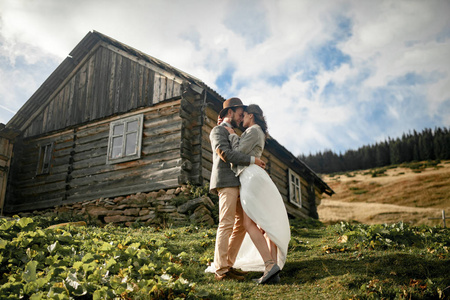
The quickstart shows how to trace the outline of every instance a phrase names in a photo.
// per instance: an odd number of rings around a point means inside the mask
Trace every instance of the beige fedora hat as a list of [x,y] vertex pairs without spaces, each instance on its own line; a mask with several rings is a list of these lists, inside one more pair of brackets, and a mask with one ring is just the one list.
[[242,107],[245,109],[247,106],[243,104],[241,100],[240,99],[236,97],[232,97],[223,102],[223,109],[220,111],[219,116],[222,117],[225,115],[229,108],[235,108]]

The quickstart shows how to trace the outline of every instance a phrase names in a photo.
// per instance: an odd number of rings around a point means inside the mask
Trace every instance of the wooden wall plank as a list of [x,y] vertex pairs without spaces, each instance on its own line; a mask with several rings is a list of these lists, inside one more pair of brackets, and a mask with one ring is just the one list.
[[71,95],[73,95],[72,86],[71,88],[72,82],[73,81],[68,81],[64,88],[64,93],[62,99],[61,115],[61,119],[60,126],[59,125],[57,129],[64,128],[68,125],[66,125],[68,119],[70,119],[71,109],[71,99],[72,101]]
[[103,104],[100,111],[98,118],[102,118],[111,114],[111,101],[109,97],[109,83],[111,79],[111,69],[113,64],[112,57],[112,52],[104,49],[105,56],[102,58],[102,62],[101,66],[102,72],[100,80],[103,84],[100,95],[101,95],[101,101]]
[[158,98],[159,98],[159,102],[160,102],[166,99],[166,95],[167,77],[165,76],[161,76],[160,87],[160,94]]
[[123,58],[120,54],[116,58],[116,66],[115,73],[116,77],[114,87],[115,85],[114,102],[113,100],[114,105],[113,114],[117,114],[119,112],[121,96],[120,93],[122,86],[122,80],[123,72],[122,70],[123,66],[122,62]]
[[94,83],[95,61],[95,55],[94,55],[89,59],[88,64],[87,74],[86,93],[86,104],[84,108],[83,122],[88,122],[91,118],[93,108],[94,100],[93,102],[94,87],[95,87]]
[[93,62],[91,75],[92,81],[90,103],[90,113],[89,120],[96,119],[99,114],[98,112],[102,104],[100,101],[99,96],[101,88],[104,82],[101,77],[101,62],[103,49],[101,46],[98,51],[93,55]]
[[63,88],[59,93],[54,101],[55,101],[56,111],[54,118],[55,118],[54,122],[54,126],[53,130],[57,129],[55,128],[60,128],[62,127],[63,119],[65,113],[63,111],[64,96],[65,88]]
[[107,52],[102,46],[98,50],[95,55],[94,74],[94,83],[92,105],[92,114],[90,120],[96,119],[102,116],[102,111],[108,103],[104,100],[104,96],[103,94],[106,89],[107,78],[106,77],[106,71],[107,63],[105,64],[105,59],[107,59]]
[[87,74],[88,64],[86,64],[80,69],[79,76],[79,86],[77,87],[78,93],[77,92],[78,97],[74,99],[77,105],[77,107],[76,112],[73,117],[75,117],[74,122],[74,124],[78,124],[83,122],[83,119],[84,109],[87,103],[85,102],[87,101],[86,96],[87,78]]
[[122,67],[121,71],[122,71],[121,77],[120,88],[119,94],[120,92],[120,98],[119,109],[116,113],[121,113],[127,111],[127,103],[130,99],[129,98],[129,92],[130,78],[131,60],[127,59],[128,58],[123,58],[122,61]]
[[153,105],[153,98],[155,86],[154,85],[156,72],[149,70],[147,70],[148,78],[147,76],[146,89],[146,99],[145,104],[146,106],[150,106]]
[[144,95],[144,66],[140,65],[138,65],[137,77],[138,81],[137,88],[137,102],[136,107],[139,108],[143,107],[145,106]]
[[138,107],[137,99],[138,87],[138,82],[139,80],[137,75],[139,74],[137,68],[138,70],[138,66],[135,62],[131,62],[130,80],[129,93],[129,100],[127,101],[128,105],[127,107],[127,111],[129,111],[137,107]]
[[158,74],[155,73],[154,76],[153,93],[152,100],[152,104],[155,104],[160,102],[161,88],[162,75]]
[[69,89],[69,92],[67,96],[68,100],[67,101],[67,110],[64,122],[64,126],[62,127],[66,127],[72,125],[73,114],[75,113],[74,108],[74,100],[76,89],[75,90],[76,78],[78,77],[73,77],[70,81],[68,85]]
[[114,111],[114,106],[115,88],[116,76],[117,54],[114,52],[110,52],[110,56],[107,73],[108,74],[107,79],[107,96],[106,94],[108,105],[107,103],[107,107],[105,110],[105,116],[110,115],[112,115]]
[[47,126],[46,130],[48,131],[52,131],[54,128],[54,110],[55,102],[53,101],[49,103],[49,107],[47,119]]
[[[166,96],[165,99],[172,99],[170,98],[174,97],[174,84],[176,83],[172,80],[168,80],[167,78],[166,92]],[[179,96],[177,95],[175,95],[175,96]]]

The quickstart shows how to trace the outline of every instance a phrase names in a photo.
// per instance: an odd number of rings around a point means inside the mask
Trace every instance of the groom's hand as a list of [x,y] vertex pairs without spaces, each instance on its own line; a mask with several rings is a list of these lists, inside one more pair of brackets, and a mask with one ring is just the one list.
[[255,164],[261,167],[261,168],[265,169],[265,167],[266,163],[260,159],[256,157],[255,158]]
[[235,133],[234,129],[227,126],[224,126],[230,134],[235,134]]

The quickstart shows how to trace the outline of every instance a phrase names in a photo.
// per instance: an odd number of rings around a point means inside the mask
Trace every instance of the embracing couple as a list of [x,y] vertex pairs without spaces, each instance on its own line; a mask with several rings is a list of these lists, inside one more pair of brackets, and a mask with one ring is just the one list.
[[[247,271],[264,271],[262,277],[253,280],[260,284],[280,282],[279,274],[285,263],[290,235],[289,222],[283,200],[277,188],[269,176],[264,170],[266,164],[261,159],[267,135],[267,123],[261,109],[258,105],[245,106],[239,98],[230,98],[223,103],[223,108],[219,114],[219,125],[213,128],[210,134],[210,138],[213,154],[213,163],[210,184],[211,191],[217,193],[219,197],[219,222],[216,239],[214,262],[206,271],[215,273],[215,280],[224,280],[228,279],[243,280]],[[240,137],[234,132],[233,127],[237,127],[242,123],[246,129]]]

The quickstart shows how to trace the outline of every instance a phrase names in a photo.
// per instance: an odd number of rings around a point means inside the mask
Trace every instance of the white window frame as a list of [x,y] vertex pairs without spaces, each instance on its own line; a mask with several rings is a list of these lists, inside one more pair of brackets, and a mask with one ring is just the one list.
[[[110,128],[108,144],[107,160],[107,164],[112,164],[124,162],[133,160],[141,158],[142,137],[143,123],[143,114],[141,114],[110,122]],[[127,136],[136,132],[135,153],[126,154]],[[121,151],[118,157],[113,157],[113,152],[114,148],[113,145],[114,138],[118,138],[122,137]],[[135,121],[139,122],[136,130],[128,130],[128,124]],[[114,128],[123,124],[123,132],[120,134],[114,134]]]
[[289,180],[288,178],[289,184],[289,201],[293,204],[299,207],[302,207],[302,202],[301,181],[301,177],[296,173],[292,170],[290,168],[288,172]]
[[39,146],[39,152],[37,169],[36,171],[37,175],[49,174],[53,153],[53,143],[47,143],[49,144],[44,144]]

